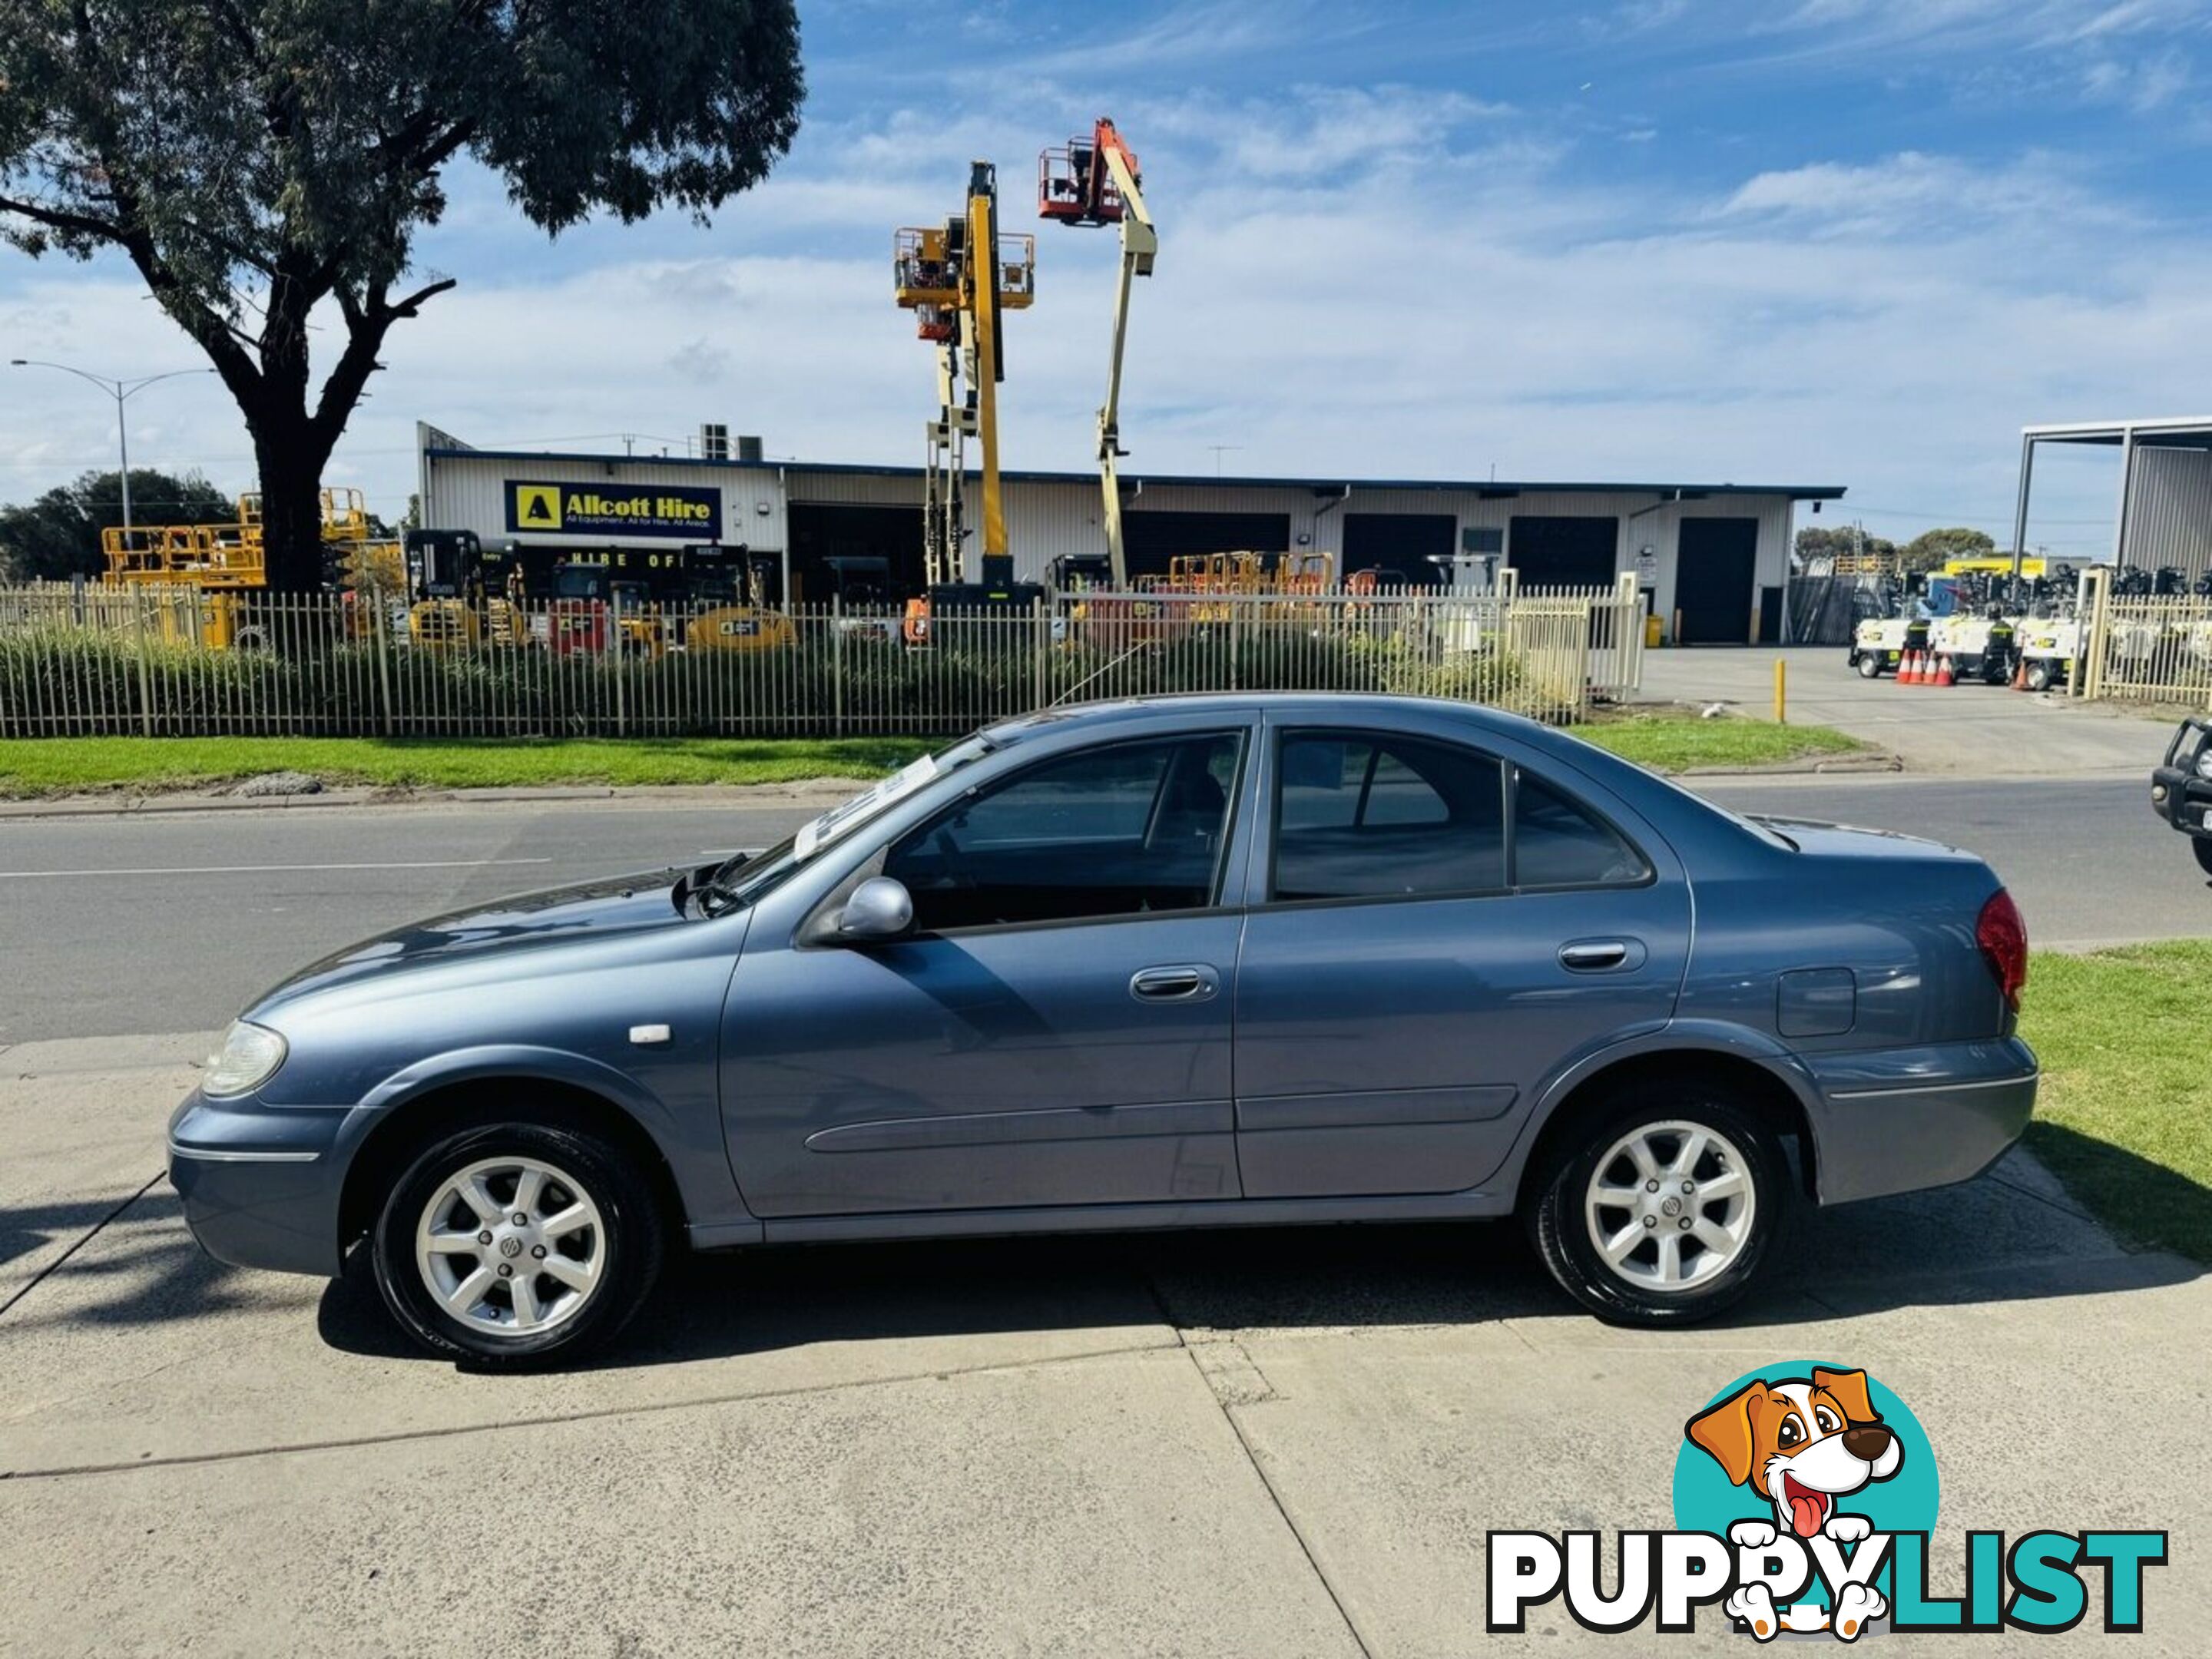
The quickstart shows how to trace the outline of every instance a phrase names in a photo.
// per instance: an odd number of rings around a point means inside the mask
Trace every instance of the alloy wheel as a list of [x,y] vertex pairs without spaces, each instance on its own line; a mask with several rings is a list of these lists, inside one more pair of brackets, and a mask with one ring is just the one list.
[[434,1300],[448,1316],[475,1333],[520,1338],[545,1332],[574,1317],[591,1301],[605,1273],[608,1232],[597,1202],[580,1183],[558,1167],[533,1157],[509,1156],[477,1160],[455,1171],[440,1184],[421,1213],[414,1239],[416,1267]]
[[1756,1217],[1756,1196],[1748,1163],[1731,1139],[1708,1126],[1687,1121],[1662,1121],[1640,1124],[1617,1139],[1595,1164],[1585,1190],[1583,1209],[1590,1242],[1609,1272],[1642,1290],[1665,1294],[1692,1290],[1711,1281],[1740,1258],[1750,1241]]

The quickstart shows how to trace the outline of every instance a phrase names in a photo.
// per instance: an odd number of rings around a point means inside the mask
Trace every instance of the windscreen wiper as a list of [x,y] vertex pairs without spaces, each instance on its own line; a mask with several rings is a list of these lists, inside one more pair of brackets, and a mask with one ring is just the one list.
[[[702,910],[709,915],[718,915],[741,902],[740,896],[727,884],[727,878],[755,859],[757,849],[741,849],[714,866],[702,866],[690,872],[678,885],[676,901],[679,908],[683,908],[687,891],[699,899]],[[722,901],[720,908],[709,908],[709,901]]]

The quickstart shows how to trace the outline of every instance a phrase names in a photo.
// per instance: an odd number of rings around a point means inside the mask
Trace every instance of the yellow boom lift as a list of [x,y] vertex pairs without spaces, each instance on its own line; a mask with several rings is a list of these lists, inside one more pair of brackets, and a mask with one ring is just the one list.
[[[927,426],[929,466],[925,487],[924,560],[927,583],[932,590],[962,584],[966,579],[964,503],[965,441],[975,439],[981,468],[983,587],[1002,585],[1009,579],[1008,545],[1001,489],[997,425],[997,386],[1005,379],[1003,313],[1030,307],[1034,299],[1035,237],[999,234],[995,167],[987,161],[972,161],[964,210],[939,227],[901,228],[894,234],[894,282],[896,303],[916,314],[918,336],[938,347],[939,414]],[[909,639],[926,633],[927,600],[909,608]]]
[[1117,461],[1127,453],[1120,444],[1118,418],[1131,289],[1134,277],[1152,275],[1159,240],[1143,198],[1139,162],[1109,118],[1101,117],[1089,138],[1073,137],[1064,148],[1046,149],[1039,158],[1039,210],[1042,217],[1069,225],[1118,227],[1121,247],[1106,399],[1097,413],[1097,431],[1103,513],[1112,582],[1119,589],[1127,583]]

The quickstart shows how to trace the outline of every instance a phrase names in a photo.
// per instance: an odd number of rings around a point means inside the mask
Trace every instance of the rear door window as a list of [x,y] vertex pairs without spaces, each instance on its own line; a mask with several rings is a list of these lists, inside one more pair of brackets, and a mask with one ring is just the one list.
[[1516,888],[1559,888],[1626,884],[1641,882],[1651,871],[1643,854],[1611,826],[1559,790],[1522,770],[1516,783],[1513,848],[1514,882]]
[[1279,750],[1276,826],[1270,896],[1279,902],[1497,891],[1506,887],[1505,781],[1504,764],[1492,756],[1424,739],[1332,732],[1285,732]]

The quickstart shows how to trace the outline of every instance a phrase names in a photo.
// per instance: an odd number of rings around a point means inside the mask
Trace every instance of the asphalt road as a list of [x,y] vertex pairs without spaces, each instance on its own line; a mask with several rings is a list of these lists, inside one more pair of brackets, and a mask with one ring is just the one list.
[[[0,928],[7,994],[0,1000],[0,1045],[42,1039],[214,1030],[275,980],[335,948],[410,918],[512,892],[768,843],[819,807],[784,802],[754,807],[626,799],[136,815],[0,821]],[[1990,859],[2019,897],[2037,944],[2074,945],[2212,932],[2212,895],[2184,844],[2150,815],[2140,778],[2087,781],[1803,778],[1714,781],[1706,793],[1741,810],[1843,820],[1919,834],[1969,847]]]

